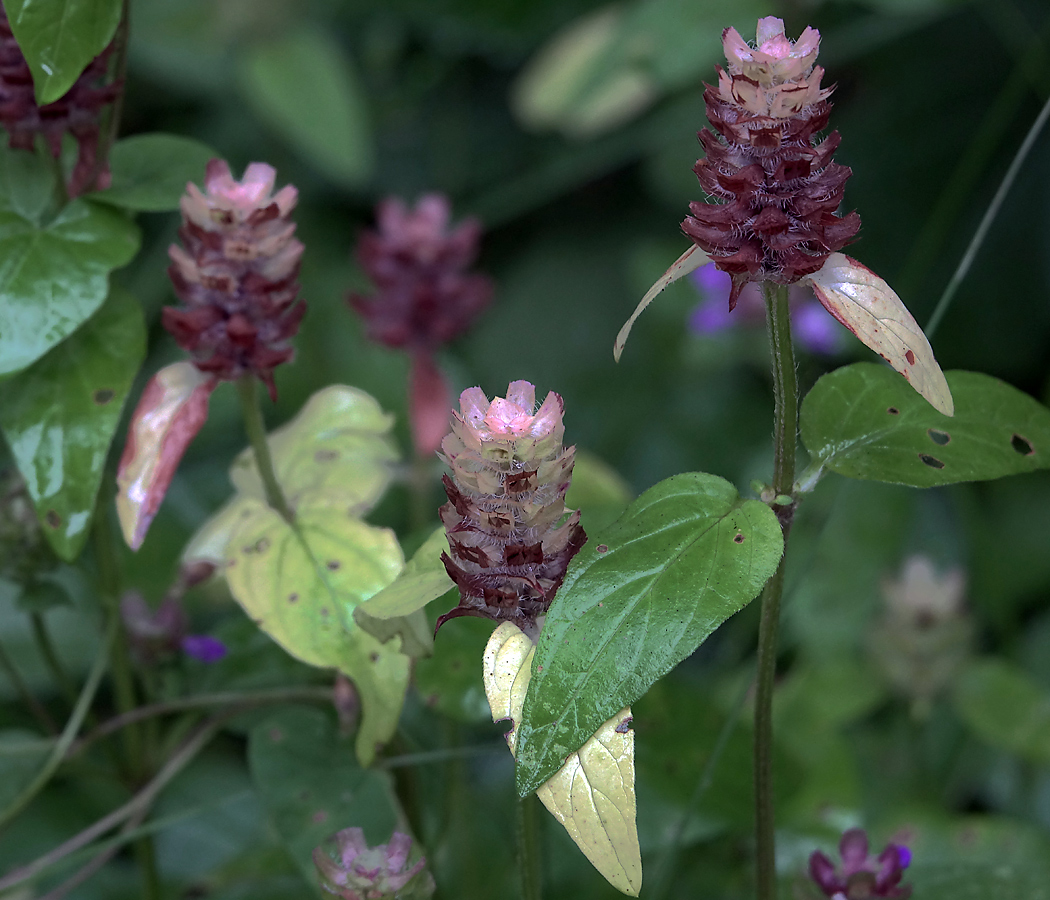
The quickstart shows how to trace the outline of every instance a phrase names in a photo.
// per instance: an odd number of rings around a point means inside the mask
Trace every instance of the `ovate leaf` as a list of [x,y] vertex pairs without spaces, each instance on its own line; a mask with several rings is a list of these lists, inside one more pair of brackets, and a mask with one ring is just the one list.
[[115,288],[99,312],[75,333],[5,385],[0,401],[0,426],[35,505],[44,532],[57,555],[68,562],[76,558],[86,540],[107,455],[125,401],[145,352],[145,327],[138,302],[125,292]]
[[732,485],[717,476],[687,472],[659,483],[637,499],[614,525],[591,538],[575,560],[550,609],[537,647],[535,672],[523,710],[517,770],[517,789],[523,797],[554,774],[567,756],[580,747],[603,722],[644,694],[648,687],[696,649],[723,621],[756,597],[777,566],[784,550],[780,527],[772,509],[757,500],[742,500]]
[[0,147],[0,376],[24,369],[72,333],[98,310],[108,294],[108,273],[131,260],[139,246],[138,228],[121,212],[85,199],[73,200],[53,218],[47,217],[53,182],[39,171],[32,153]]
[[694,244],[678,258],[652,286],[644,296],[630,317],[620,330],[614,343],[614,358],[618,363],[634,323],[651,302],[668,286],[710,261],[708,255]]
[[361,185],[368,179],[374,166],[374,155],[366,96],[347,54],[332,34],[305,26],[272,41],[249,48],[241,62],[240,80],[244,93],[263,119],[324,174],[338,183],[352,187]]
[[[607,721],[576,752],[569,755],[553,777],[538,787],[537,796],[562,825],[599,872],[619,891],[637,897],[643,880],[636,824],[636,803],[634,785],[634,735],[630,728],[631,712],[626,707]],[[512,623],[506,621],[494,631],[486,647],[483,659],[485,689],[494,721],[510,720],[512,726],[505,737],[513,755],[516,751],[522,707],[531,678],[535,648],[531,640]]]
[[218,154],[205,144],[190,138],[162,133],[152,133],[132,136],[116,142],[111,149],[109,160],[112,173],[111,187],[92,195],[94,199],[135,211],[164,211],[177,209],[188,182],[203,183],[207,162]]
[[54,102],[66,93],[92,59],[100,54],[113,39],[123,8],[122,0],[6,0],[4,5],[12,31],[32,71],[37,103],[43,105]]
[[924,333],[898,296],[885,281],[858,262],[840,253],[831,253],[819,271],[801,280],[811,285],[817,298],[831,314],[904,376],[914,389],[938,411],[949,417],[954,413],[952,395]]
[[449,552],[445,531],[442,527],[435,530],[416,552],[395,580],[388,586],[360,605],[359,610],[372,618],[386,619],[409,615],[449,591],[454,585],[441,560],[441,554]]
[[409,675],[409,659],[399,651],[397,638],[383,645],[353,622],[354,607],[393,581],[403,564],[400,547],[391,530],[372,527],[357,518],[356,511],[324,495],[301,497],[294,528],[261,501],[249,499],[242,504],[227,544],[225,573],[231,592],[253,621],[292,655],[311,665],[340,669],[354,681],[361,697],[363,714],[356,745],[359,760],[366,766],[374,759],[377,745],[388,741],[395,731]]
[[161,369],[148,383],[132,416],[124,450],[118,467],[116,505],[124,539],[133,550],[139,548],[161,503],[183,454],[206,420],[210,395],[217,383],[214,378],[201,372],[191,362],[179,362]]
[[[312,395],[295,418],[269,435],[268,441],[278,482],[292,507],[296,509],[300,497],[307,492],[335,497],[348,507],[355,506],[359,516],[370,510],[386,490],[392,476],[392,464],[398,456],[389,434],[394,416],[385,413],[368,393],[351,387],[333,384]],[[230,477],[239,494],[264,499],[264,491],[257,471],[253,452],[248,448],[238,456],[231,468]]]
[[848,477],[927,487],[966,481],[986,480],[1050,467],[1050,411],[1026,394],[989,375],[962,371],[950,371],[946,377],[957,406],[952,419],[938,412],[907,388],[892,371],[875,363],[859,363],[839,369],[821,378],[803,401],[800,418],[802,440],[816,463]]

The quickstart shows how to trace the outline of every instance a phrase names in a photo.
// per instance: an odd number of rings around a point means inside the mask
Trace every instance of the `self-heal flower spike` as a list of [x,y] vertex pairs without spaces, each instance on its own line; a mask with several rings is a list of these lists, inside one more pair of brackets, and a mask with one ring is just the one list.
[[524,380],[510,383],[506,397],[490,401],[479,387],[464,390],[460,398],[461,413],[455,414],[451,432],[442,442],[442,454],[453,473],[443,477],[448,501],[439,511],[447,533],[450,553],[441,555],[447,571],[461,591],[460,605],[438,619],[437,628],[450,618],[469,615],[512,622],[534,640],[538,632],[537,618],[546,613],[572,559],[586,541],[578,510],[567,515],[564,500],[571,479],[575,447],[563,448],[563,398],[551,391],[537,411],[534,386]]
[[910,897],[912,890],[910,886],[900,884],[905,869],[911,864],[911,852],[906,846],[890,843],[877,857],[869,853],[868,837],[862,828],[845,831],[840,841],[841,869],[837,868],[827,856],[818,850],[811,855],[809,865],[810,876],[825,895],[833,900],[869,900],[873,898],[895,898],[899,900]]
[[70,134],[77,142],[77,158],[66,190],[72,198],[93,187],[105,188],[110,178],[108,163],[97,158],[102,110],[114,102],[122,91],[123,80],[108,78],[109,59],[113,49],[112,44],[91,61],[66,94],[56,101],[41,107],[36,102],[31,70],[14,37],[5,10],[0,6],[0,122],[7,131],[11,148],[33,150],[36,135],[43,136],[54,159],[60,158],[63,134]]
[[275,169],[259,162],[249,165],[241,181],[234,180],[226,161],[215,159],[208,164],[204,192],[189,183],[180,204],[184,223],[178,232],[184,246],[173,245],[168,249],[172,264],[167,271],[184,308],[165,307],[162,322],[181,347],[191,354],[197,368],[222,380],[234,380],[250,372],[265,383],[272,398],[277,398],[272,369],[294,357],[290,341],[298,330],[306,305],[297,299],[299,288],[297,280],[304,245],[294,238],[295,224],[288,218],[297,201],[297,190],[289,184],[274,195]]
[[426,860],[421,856],[412,866],[407,865],[412,849],[412,838],[396,830],[388,843],[371,848],[367,845],[362,828],[352,827],[339,831],[324,845],[313,850],[313,859],[325,891],[345,900],[380,900],[398,898],[425,898],[431,896],[435,888],[432,876],[425,870]]
[[782,20],[769,16],[758,21],[756,48],[750,47],[732,27],[722,32],[727,68],[718,68],[718,86],[707,85],[704,96],[708,118],[717,134],[705,128],[698,136],[706,154],[693,168],[711,202],[693,202],[681,228],[724,271],[733,276],[729,304],[732,310],[743,286],[750,281],[790,284],[820,269],[829,254],[844,247],[858,232],[861,220],[854,211],[842,218],[836,214],[850,169],[831,160],[841,138],[836,131],[814,145],[814,136],[826,126],[831,106],[828,99],[832,89],[819,86],[824,70],[814,66],[820,40],[818,31],[808,27],[796,43],[786,39]]

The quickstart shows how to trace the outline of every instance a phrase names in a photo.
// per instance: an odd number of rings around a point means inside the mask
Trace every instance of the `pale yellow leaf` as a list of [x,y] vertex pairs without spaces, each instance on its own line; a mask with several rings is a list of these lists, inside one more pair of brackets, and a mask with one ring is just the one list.
[[[636,804],[634,784],[634,735],[628,724],[631,718],[630,708],[626,708],[602,725],[591,739],[567,759],[564,766],[537,790],[537,796],[562,825],[591,863],[615,888],[630,896],[638,896],[642,880],[641,860],[636,827]],[[516,750],[517,728],[529,682],[535,646],[523,632],[510,622],[504,622],[493,633],[483,655],[483,673],[486,691],[494,721],[510,720],[512,726],[506,737],[512,753]]]
[[395,580],[360,606],[360,611],[375,619],[388,619],[410,615],[444,594],[455,585],[447,573],[441,559],[442,552],[448,553],[449,549],[444,527],[438,527],[419,548]]
[[200,562],[207,562],[221,569],[226,564],[226,548],[231,534],[241,519],[255,514],[259,506],[258,498],[250,497],[235,493],[224,505],[202,524],[183,550],[182,557],[183,564],[190,565]]
[[832,253],[819,271],[801,280],[811,285],[817,298],[830,313],[906,378],[916,391],[941,413],[952,417],[954,405],[948,385],[924,333],[898,296],[884,280],[855,260],[841,253]]
[[710,261],[708,255],[694,244],[682,254],[649,289],[631,316],[621,329],[614,343],[614,359],[618,362],[634,323],[655,297],[671,284]]

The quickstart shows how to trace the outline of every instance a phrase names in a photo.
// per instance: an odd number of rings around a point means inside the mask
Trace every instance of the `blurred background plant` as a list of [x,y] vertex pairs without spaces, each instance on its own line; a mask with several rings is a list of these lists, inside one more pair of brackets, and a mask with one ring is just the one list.
[[[583,509],[583,527],[613,518],[632,496],[677,471],[716,471],[742,488],[770,471],[768,357],[762,329],[696,327],[697,288],[681,281],[638,324],[621,364],[612,364],[611,342],[641,293],[688,244],[675,230],[699,190],[692,169],[703,119],[702,82],[713,78],[727,24],[749,36],[759,15],[784,15],[789,35],[817,26],[843,141],[836,158],[853,169],[845,203],[864,217],[855,252],[892,284],[925,323],[1050,87],[1050,11],[1039,0],[829,0],[780,5],[699,0],[507,0],[387,0],[383,3],[269,0],[131,2],[119,140],[112,148],[113,185],[83,208],[104,225],[119,289],[98,315],[133,297],[146,318],[145,360],[132,388],[133,332],[106,332],[125,360],[119,396],[137,398],[147,377],[182,355],[161,324],[161,308],[175,301],[164,271],[186,180],[202,185],[207,158],[221,155],[236,173],[263,159],[299,190],[296,236],[307,246],[299,278],[308,307],[296,340],[296,360],[277,371],[278,403],[265,411],[271,428],[292,418],[311,394],[331,382],[362,388],[394,416],[394,441],[410,449],[409,355],[371,342],[343,298],[374,287],[349,250],[383,198],[445,193],[458,220],[476,216],[485,232],[478,265],[496,284],[494,301],[468,333],[431,351],[453,394],[475,384],[491,393],[520,378],[563,395],[578,471],[567,505]],[[827,477],[798,514],[787,584],[777,701],[779,866],[786,883],[803,872],[816,846],[831,854],[844,830],[863,824],[874,846],[907,845],[915,897],[1040,897],[1050,872],[1050,477],[1046,472],[924,491]],[[57,755],[67,762],[13,823],[0,824],[0,893],[14,872],[125,804],[116,844],[71,853],[32,880],[39,897],[106,852],[107,864],[67,896],[86,899],[143,897],[143,872],[169,896],[267,900],[316,893],[311,851],[336,830],[359,826],[372,847],[407,828],[422,845],[440,898],[513,895],[513,764],[484,701],[479,662],[488,624],[467,618],[443,628],[434,657],[418,660],[397,733],[373,769],[360,768],[331,702],[331,674],[294,661],[233,604],[222,581],[207,581],[179,596],[195,630],[215,637],[228,652],[210,664],[178,653],[106,683],[80,739]],[[86,530],[48,550],[18,480],[5,474],[0,491],[0,805],[8,810],[47,763],[99,650],[100,584],[136,592],[154,610],[177,581],[183,545],[229,495],[227,471],[245,445],[235,391],[221,386],[139,553],[122,548],[106,515],[85,551]],[[750,889],[751,793],[747,703],[757,608],[745,609],[632,708],[637,742],[639,828],[649,896],[744,897]],[[1049,226],[1032,212],[1048,195],[1044,135],[1016,182],[934,341],[942,367],[988,371],[1046,402],[1050,397]],[[545,897],[614,897],[555,824],[543,827]],[[440,487],[432,482],[433,520],[419,527],[416,480],[398,479],[368,518],[397,532],[408,556],[437,523]],[[50,169],[23,171],[3,157],[4,215],[47,216]],[[932,589],[964,571],[966,604],[923,615],[902,610],[921,554]],[[39,403],[19,388],[18,361],[4,368],[0,418],[11,454],[26,446],[17,403]],[[158,713],[108,738],[104,730],[129,689]],[[799,361],[803,393],[832,363],[813,352]],[[34,377],[60,387],[61,361],[46,355]],[[871,357],[855,340],[835,346],[835,363]],[[141,250],[125,219],[113,207],[140,211]],[[179,134],[144,151],[132,135]],[[66,137],[66,182],[79,156]],[[916,670],[936,650],[946,668]],[[41,184],[31,203],[12,186]],[[394,789],[403,802],[404,823],[388,800]],[[115,447],[101,492],[110,495]]]

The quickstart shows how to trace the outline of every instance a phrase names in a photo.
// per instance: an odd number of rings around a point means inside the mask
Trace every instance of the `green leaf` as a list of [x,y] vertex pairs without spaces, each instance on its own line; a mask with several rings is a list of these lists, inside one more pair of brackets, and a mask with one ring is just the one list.
[[37,103],[41,106],[56,101],[67,92],[89,63],[104,50],[113,38],[121,17],[123,0],[6,0],[5,7],[12,31],[32,71]]
[[93,199],[136,211],[164,211],[178,209],[181,196],[185,193],[188,182],[203,184],[207,162],[219,155],[205,144],[189,138],[161,133],[153,133],[133,136],[116,142],[111,150],[109,159],[112,173],[112,182],[110,188],[91,195]]
[[7,807],[35,777],[48,757],[54,743],[40,735],[24,729],[5,729],[0,732],[0,809]]
[[80,552],[86,540],[107,456],[126,399],[146,350],[146,331],[138,301],[115,287],[103,307],[84,326],[22,373],[7,382],[0,400],[0,426],[32,498],[44,532],[57,555],[71,562]]
[[957,712],[965,723],[989,745],[1014,753],[1040,765],[1050,764],[1050,693],[1035,683],[1019,668],[1003,660],[987,659],[973,664],[965,670],[955,686],[954,701]]
[[[392,464],[399,456],[389,436],[394,416],[385,413],[370,394],[352,387],[331,385],[313,394],[295,418],[267,436],[276,476],[289,503],[295,508],[303,494],[325,495],[355,509],[359,516],[369,511],[385,491],[392,476]],[[265,499],[252,451],[249,447],[239,455],[230,470],[230,476],[238,493],[258,499]]]
[[802,402],[800,421],[802,440],[816,463],[848,477],[927,487],[965,481],[988,480],[1050,467],[1050,411],[1029,396],[996,378],[976,372],[954,371],[945,375],[955,401],[955,415],[949,418],[933,409],[893,371],[875,363],[857,363],[837,370],[821,378]]
[[289,709],[273,716],[253,729],[249,739],[248,756],[251,775],[276,829],[309,884],[317,884],[317,878],[311,855],[314,848],[335,832],[347,827],[361,827],[370,845],[385,843],[400,824],[389,774],[357,766],[347,745],[338,739],[331,716],[315,709]]
[[[417,660],[414,670],[414,681],[421,699],[428,707],[457,720],[472,723],[489,721],[490,715],[479,664],[492,631],[492,622],[477,618],[465,617],[457,621],[457,627],[443,629],[436,652],[430,658]],[[455,606],[459,599],[458,589],[453,589],[441,605],[445,609]]]
[[85,199],[73,200],[53,219],[45,220],[45,213],[51,202],[51,179],[45,179],[30,153],[0,149],[0,344],[0,376],[26,368],[67,337],[100,307],[108,294],[108,272],[130,261],[139,247],[139,230],[123,213]]
[[533,678],[525,702],[518,755],[517,789],[525,797],[546,780],[611,716],[643,695],[648,687],[696,649],[726,619],[753,599],[776,569],[784,548],[780,528],[771,508],[756,500],[742,501],[733,486],[715,475],[686,473],[664,480],[643,494],[611,528],[591,538],[572,565],[548,615],[538,646]]
[[365,766],[373,761],[377,745],[388,741],[396,728],[409,676],[409,658],[400,652],[397,640],[382,644],[353,623],[354,607],[394,580],[404,562],[394,532],[365,524],[337,498],[314,495],[300,498],[294,528],[261,501],[245,499],[227,544],[225,573],[231,592],[255,623],[290,653],[308,664],[339,669],[353,680],[362,699],[362,723],[357,736],[357,755]]
[[368,180],[375,165],[366,96],[344,49],[331,35],[306,26],[272,42],[257,45],[247,50],[240,64],[240,80],[243,91],[262,119],[326,176],[343,186],[358,187]]
[[386,619],[405,616],[423,608],[426,604],[448,592],[454,584],[448,575],[441,560],[441,553],[448,553],[448,544],[444,527],[438,527],[424,542],[392,583],[360,605],[359,611],[373,618]]
[[581,523],[588,533],[599,531],[614,522],[633,499],[633,494],[628,484],[614,469],[595,455],[576,449],[572,480],[565,499],[566,506],[570,509],[579,509],[581,513]]

